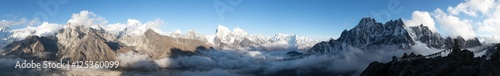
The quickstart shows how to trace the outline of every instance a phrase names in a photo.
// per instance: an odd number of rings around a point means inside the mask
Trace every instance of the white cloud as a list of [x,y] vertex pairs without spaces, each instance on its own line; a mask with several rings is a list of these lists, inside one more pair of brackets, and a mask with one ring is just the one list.
[[39,24],[40,20],[39,18],[34,18],[36,19],[32,19],[28,24],[28,26],[33,26],[37,24]]
[[182,31],[178,29],[177,29],[172,33],[181,34],[182,34]]
[[108,21],[104,18],[95,14],[95,13],[85,10],[84,10],[79,13],[78,14],[74,13],[73,14],[71,18],[71,19],[68,20],[68,23],[71,25],[82,26],[86,27],[95,26],[103,25],[107,24]]
[[62,25],[53,23],[43,22],[40,26],[36,27],[36,31],[35,35],[42,36],[50,36],[55,35],[58,31],[59,30],[63,28]]
[[161,25],[164,25],[165,23],[164,21],[158,18],[153,21],[149,21],[145,23],[142,23],[141,21],[134,19],[129,19],[128,18],[127,23],[120,23],[108,24],[108,22],[105,18],[98,15],[92,12],[85,10],[84,10],[79,13],[75,13],[73,14],[71,19],[68,20],[68,24],[71,26],[75,26],[94,27],[92,28],[98,27],[102,27],[104,30],[109,32],[113,34],[117,34],[122,33],[126,35],[140,35],[144,33],[147,29],[152,29],[156,32],[160,33],[161,34],[166,34],[159,29]]
[[141,24],[142,23],[138,20],[134,19],[128,19],[127,22],[128,25],[131,26],[137,26]]
[[476,34],[474,30],[473,32],[472,22],[471,20],[465,19],[461,19],[455,16],[449,15],[445,13],[445,12],[438,8],[434,12],[434,17],[441,26],[445,31],[446,32],[452,37],[456,37],[461,36],[465,39],[471,39],[475,38]]
[[[488,40],[484,42],[500,42],[500,29],[500,5],[498,1],[492,0],[468,0],[462,3],[461,3],[454,7],[449,5],[448,9],[448,13],[446,13],[439,9],[436,9],[435,13],[435,17],[438,22],[446,29],[450,29],[452,30],[447,32],[452,33],[452,37],[458,35],[466,37],[470,37],[474,35],[480,35],[482,40]],[[472,16],[472,18],[470,19],[458,18],[461,17],[460,13],[464,13],[465,15]]]
[[[500,29],[500,20],[498,20],[500,17],[500,10],[499,3],[493,0],[468,0],[462,3],[461,3],[454,7],[450,6],[448,8],[448,15],[441,10],[440,9],[436,9],[435,14],[439,16],[435,16],[439,23],[441,23],[442,27],[449,30],[448,33],[451,33],[451,36],[455,36],[459,35],[464,37],[465,39],[475,37],[477,31],[477,35],[483,36],[485,36],[480,38],[483,40],[488,40],[483,42],[500,42],[500,31],[496,31]],[[462,19],[458,18],[460,13],[464,13],[466,15],[471,16],[474,18],[470,20],[468,19]],[[475,22],[471,20],[473,20],[479,20]],[[477,15],[483,15],[481,16],[477,17],[479,16]],[[482,14],[478,14],[478,12],[480,13]]]
[[499,32],[500,28],[500,5],[498,5],[497,7],[496,5],[494,12],[493,10],[492,16],[485,19],[481,22],[479,22],[477,23],[478,27],[477,29],[479,33],[489,35],[492,37],[484,37],[486,38],[490,38],[485,40],[492,40],[489,42],[500,42],[500,30]]
[[106,26],[102,26],[104,30],[105,30],[113,34],[120,34],[118,33],[122,32],[126,35],[132,35],[134,36],[141,35],[146,31],[149,29],[151,29],[158,33],[162,34],[166,34],[159,29],[161,25],[164,25],[165,23],[164,21],[158,18],[153,21],[147,21],[149,22],[142,24],[139,20],[133,19],[128,19],[126,24],[120,23],[110,24]]
[[491,9],[496,5],[494,1],[495,0],[467,0],[466,2],[458,4],[456,7],[452,7],[450,6],[449,5],[448,10],[451,16],[452,15],[458,15],[459,13],[463,13],[470,16],[476,17],[478,15],[477,12],[478,11],[482,13],[484,15],[489,15]]
[[108,32],[113,34],[117,34],[124,30],[127,26],[124,24],[118,23],[114,23],[116,24],[110,24],[106,26],[102,26],[104,30]]
[[428,26],[431,31],[436,32],[437,32],[437,30],[435,26],[434,20],[430,15],[428,12],[424,11],[414,11],[412,15],[412,19],[410,20],[404,20],[404,22],[406,25],[413,26],[420,26],[418,25],[423,24],[424,26]]
[[32,26],[28,26],[25,28],[16,29],[12,30],[13,34],[11,37],[15,38],[17,40],[24,39],[25,37],[33,35],[38,36],[44,37],[47,36],[52,36],[56,34],[57,32],[63,28],[63,26],[59,24],[53,23],[44,22],[39,26],[34,27]]
[[0,27],[5,27],[17,25],[22,25],[26,23],[26,19],[24,18],[21,19],[17,21],[13,20],[0,20]]

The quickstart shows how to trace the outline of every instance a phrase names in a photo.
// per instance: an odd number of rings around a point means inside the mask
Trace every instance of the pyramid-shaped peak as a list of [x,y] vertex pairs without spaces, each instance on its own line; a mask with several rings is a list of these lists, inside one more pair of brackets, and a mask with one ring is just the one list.
[[216,30],[216,33],[229,33],[230,31],[227,27],[220,25],[219,24]]
[[149,30],[145,30],[147,31],[143,33],[146,35],[154,34],[158,34],[158,33],[151,29],[147,29]]

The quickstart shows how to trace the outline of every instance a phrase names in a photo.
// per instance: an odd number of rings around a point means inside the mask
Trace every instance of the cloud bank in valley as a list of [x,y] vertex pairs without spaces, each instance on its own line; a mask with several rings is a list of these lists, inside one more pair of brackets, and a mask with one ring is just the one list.
[[239,50],[209,50],[199,51],[198,54],[190,56],[182,56],[174,58],[151,59],[145,55],[130,52],[117,56],[123,67],[129,67],[138,70],[146,70],[146,72],[140,72],[126,73],[129,74],[141,73],[148,74],[159,74],[156,72],[165,72],[171,75],[191,76],[194,75],[236,75],[240,76],[251,75],[315,75],[319,74],[332,75],[356,75],[361,73],[366,68],[368,64],[374,61],[389,62],[392,56],[396,56],[400,57],[404,51],[400,50],[372,50],[368,52],[366,51],[354,48],[350,48],[338,54],[305,55],[301,56],[292,56],[286,55],[286,51],[261,51]]

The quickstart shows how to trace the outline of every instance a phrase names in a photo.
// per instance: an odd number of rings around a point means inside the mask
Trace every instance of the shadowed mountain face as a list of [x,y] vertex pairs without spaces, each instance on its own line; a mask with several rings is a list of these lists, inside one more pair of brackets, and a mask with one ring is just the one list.
[[[500,74],[498,71],[500,71],[499,59],[500,53],[500,47],[497,43],[497,47],[489,47],[492,49],[497,50],[489,56],[484,55],[480,57],[474,57],[474,53],[468,50],[453,49],[451,53],[443,57],[439,56],[431,58],[422,58],[422,55],[413,55],[415,54],[406,55],[406,54],[399,58],[397,57],[393,57],[393,60],[387,63],[381,63],[376,61],[371,63],[362,73],[361,76],[499,76]],[[400,58],[405,58],[408,60],[403,60]]]
[[119,38],[115,35],[110,34],[101,29],[87,28],[79,26],[68,26],[62,30],[55,36],[50,37],[46,37],[30,36],[23,40],[13,42],[5,47],[4,48],[6,55],[11,55],[18,56],[24,58],[30,59],[49,60],[57,60],[61,59],[75,61],[109,61],[116,60],[117,54],[121,53],[130,52],[130,51],[148,55],[153,58],[157,59],[160,58],[169,57],[171,53],[171,49],[175,49],[179,52],[188,52],[195,53],[198,47],[202,47],[206,50],[210,46],[200,41],[196,40],[176,38],[167,37],[159,34],[150,29],[144,32],[144,35],[136,36],[127,36]]
[[[453,42],[451,40],[451,36],[446,39],[442,38],[440,34],[433,32],[426,26],[421,25],[419,26],[406,26],[401,19],[395,20],[390,20],[384,24],[376,22],[373,18],[366,17],[368,18],[362,18],[358,25],[353,28],[349,30],[344,30],[341,35],[337,40],[330,40],[327,42],[321,42],[312,47],[309,52],[315,53],[338,52],[344,50],[348,47],[352,47],[364,49],[375,49],[383,47],[385,48],[410,49],[412,45],[416,45],[418,41],[427,45],[427,47],[440,49],[449,48],[451,47]],[[467,48],[474,47],[482,45],[477,38],[469,40],[466,40],[461,37],[456,37],[460,41],[464,43],[460,45]]]
[[62,56],[66,57],[70,57],[72,61],[77,61],[77,60],[81,61],[85,60],[92,61],[108,61],[115,60],[115,50],[113,50],[105,43],[105,39],[100,36],[95,32],[98,30],[96,30],[90,29],[83,38],[81,38],[76,47],[72,48],[68,48],[67,52],[68,51],[72,51],[65,54]]
[[166,36],[161,35],[157,33],[150,29],[145,32],[143,37],[141,41],[141,46],[136,46],[139,47],[144,47],[142,48],[142,52],[144,52],[149,53],[152,57],[153,58],[158,59],[156,58],[168,57],[170,56],[172,49],[176,48],[176,49],[185,51],[186,52],[196,53],[197,47],[201,46],[205,48],[206,49],[210,47],[210,46],[201,41],[197,40],[190,39],[174,38]]
[[8,45],[4,48],[6,54],[10,55],[14,55],[22,58],[31,59],[51,60],[55,60],[56,54],[59,51],[56,39],[53,37],[42,37],[34,36],[30,36],[23,40],[19,41],[15,41]]
[[384,24],[376,22],[373,18],[363,18],[358,24],[358,25],[353,28],[349,30],[344,30],[341,35],[337,40],[331,40],[327,42],[322,42],[315,45],[309,52],[323,53],[324,52],[333,52],[343,50],[347,47],[351,46],[353,47],[360,48],[364,48],[380,46],[396,46],[397,48],[406,49],[410,48],[411,45],[415,44],[415,43],[411,38],[410,34],[405,30],[405,26],[401,19],[388,21]]
[[427,44],[428,47],[439,48],[444,48],[448,47],[443,45],[445,45],[444,43],[446,42],[443,42],[444,40],[439,33],[433,32],[426,26],[425,26],[422,24],[418,26],[415,26],[409,27],[409,32],[413,32],[409,35],[412,36],[415,41],[419,41],[423,43]]

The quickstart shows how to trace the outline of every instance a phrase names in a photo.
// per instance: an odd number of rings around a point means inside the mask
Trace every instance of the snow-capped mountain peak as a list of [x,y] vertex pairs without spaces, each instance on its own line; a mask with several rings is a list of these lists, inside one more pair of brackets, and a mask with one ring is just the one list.
[[0,27],[0,32],[7,32],[11,30],[10,28],[6,27]]
[[231,33],[231,32],[227,27],[220,25],[219,24],[216,30],[216,35],[219,37],[223,37]]
[[291,34],[291,35],[281,33],[277,33],[274,37],[269,40],[270,42],[277,43],[295,43],[297,42],[293,42],[296,41],[297,37],[295,34]]
[[247,32],[240,28],[234,28],[232,32],[231,33],[238,36],[244,36],[248,34]]
[[[247,36],[248,33],[245,31],[239,28],[234,28],[233,32],[226,27],[221,25],[219,25],[216,31],[216,37],[218,40],[219,41],[225,44],[232,44],[236,42],[238,42],[245,39],[248,39]],[[217,45],[218,45],[218,43],[214,43]]]
[[0,47],[4,47],[5,46],[12,41],[10,36],[12,35],[11,29],[7,27],[0,27],[0,39],[1,37],[0,43]]
[[[220,49],[227,48],[235,49],[238,48],[248,48],[253,47],[251,48],[263,49],[260,47],[270,47],[267,45],[281,45],[291,46],[285,48],[290,49],[307,49],[311,47],[312,47],[312,45],[316,44],[316,41],[314,41],[306,37],[301,37],[294,34],[291,34],[291,35],[279,33],[273,36],[266,36],[255,34],[250,34],[244,30],[240,28],[233,28],[233,30],[228,30],[230,29],[222,25],[218,25],[217,29],[216,27],[215,35],[207,35],[198,33],[194,31],[191,31],[185,34],[181,34],[172,32],[168,35],[175,38],[183,38],[200,40],[210,44],[215,47]],[[271,49],[264,49],[267,50],[273,50]]]

